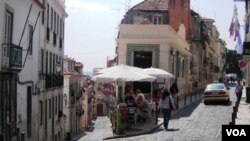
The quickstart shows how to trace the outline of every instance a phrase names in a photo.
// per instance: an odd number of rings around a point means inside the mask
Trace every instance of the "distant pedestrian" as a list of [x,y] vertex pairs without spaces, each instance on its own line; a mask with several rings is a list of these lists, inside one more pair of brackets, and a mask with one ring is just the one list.
[[237,97],[237,98],[238,103],[241,99],[243,87],[243,84],[242,86],[240,79],[239,81],[238,79],[237,84],[235,88],[235,93]]
[[171,115],[171,110],[176,110],[176,108],[172,97],[169,91],[168,90],[164,90],[162,97],[162,98],[159,103],[158,108],[159,110],[160,108],[160,112],[161,110],[163,115],[164,121],[164,127],[166,130],[166,131],[170,130],[168,129],[168,125]]

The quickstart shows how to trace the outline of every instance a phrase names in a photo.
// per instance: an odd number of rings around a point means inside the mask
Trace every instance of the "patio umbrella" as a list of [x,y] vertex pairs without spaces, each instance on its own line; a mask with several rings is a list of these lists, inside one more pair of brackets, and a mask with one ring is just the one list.
[[[157,79],[160,78],[174,78],[174,75],[162,69],[156,68],[150,67],[152,68],[147,68],[143,69],[143,72],[146,74],[156,77]],[[153,88],[153,83],[151,83],[151,98],[152,100],[152,96],[153,90],[152,92]]]
[[146,74],[150,75],[154,77],[161,78],[174,78],[174,75],[162,69],[156,68],[151,67],[151,68],[142,69],[144,70],[142,71]]
[[[116,82],[116,101],[118,101],[118,81],[123,81],[123,87],[124,89],[125,82],[128,81],[148,81],[150,82],[155,81],[156,78],[149,75],[143,73],[142,70],[142,69],[135,67],[129,66],[122,64],[117,66],[116,66],[105,69],[99,72],[100,74],[93,77],[94,82],[95,81],[102,82]],[[122,96],[124,99],[124,92]],[[118,116],[118,114],[116,115]],[[118,119],[118,117],[116,118]]]
[[[102,74],[97,75],[93,77],[93,80],[99,82],[116,82],[116,85],[118,81],[122,81],[123,83],[123,87],[124,89],[125,82],[128,81],[134,81],[151,82],[155,81],[156,78],[152,76],[145,74],[142,71],[142,69],[135,67],[125,65],[121,64],[123,65],[120,65],[112,67],[105,69],[101,72]],[[124,90],[123,88],[123,93],[122,97],[124,98]],[[117,96],[119,95],[117,94],[116,94]]]
[[103,82],[107,82],[124,81],[144,81],[151,82],[155,80],[156,78],[152,76],[145,74],[141,71],[144,70],[136,67],[134,67],[125,65],[121,64],[123,65],[120,65],[108,68],[101,71],[100,72],[101,74],[94,76],[93,79],[94,81]]
[[105,73],[106,72],[120,70],[126,68],[126,69],[133,70],[138,72],[142,72],[144,70],[142,68],[131,66],[123,64],[121,64],[116,66],[115,66],[103,69],[98,72],[101,73]]

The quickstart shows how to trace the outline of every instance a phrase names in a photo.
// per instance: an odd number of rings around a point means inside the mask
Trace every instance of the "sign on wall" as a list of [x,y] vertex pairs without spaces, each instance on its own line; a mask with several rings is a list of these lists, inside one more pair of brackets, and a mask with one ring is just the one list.
[[250,42],[244,42],[243,45],[243,59],[246,60],[250,60]]

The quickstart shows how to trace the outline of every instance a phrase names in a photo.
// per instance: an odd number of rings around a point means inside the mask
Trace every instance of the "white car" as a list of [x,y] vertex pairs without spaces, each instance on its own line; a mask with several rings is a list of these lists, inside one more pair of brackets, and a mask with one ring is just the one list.
[[204,90],[203,96],[204,104],[208,104],[209,101],[224,101],[228,103],[230,102],[230,96],[228,91],[230,88],[225,86],[225,84],[223,83],[211,83],[213,84],[208,84],[206,87],[205,92]]

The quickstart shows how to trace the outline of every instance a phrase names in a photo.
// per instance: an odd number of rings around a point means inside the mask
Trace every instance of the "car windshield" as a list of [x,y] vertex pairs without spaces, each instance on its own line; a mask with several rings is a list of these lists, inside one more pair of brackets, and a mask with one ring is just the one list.
[[224,85],[222,84],[211,84],[207,86],[207,89],[211,89],[215,90],[224,89]]

